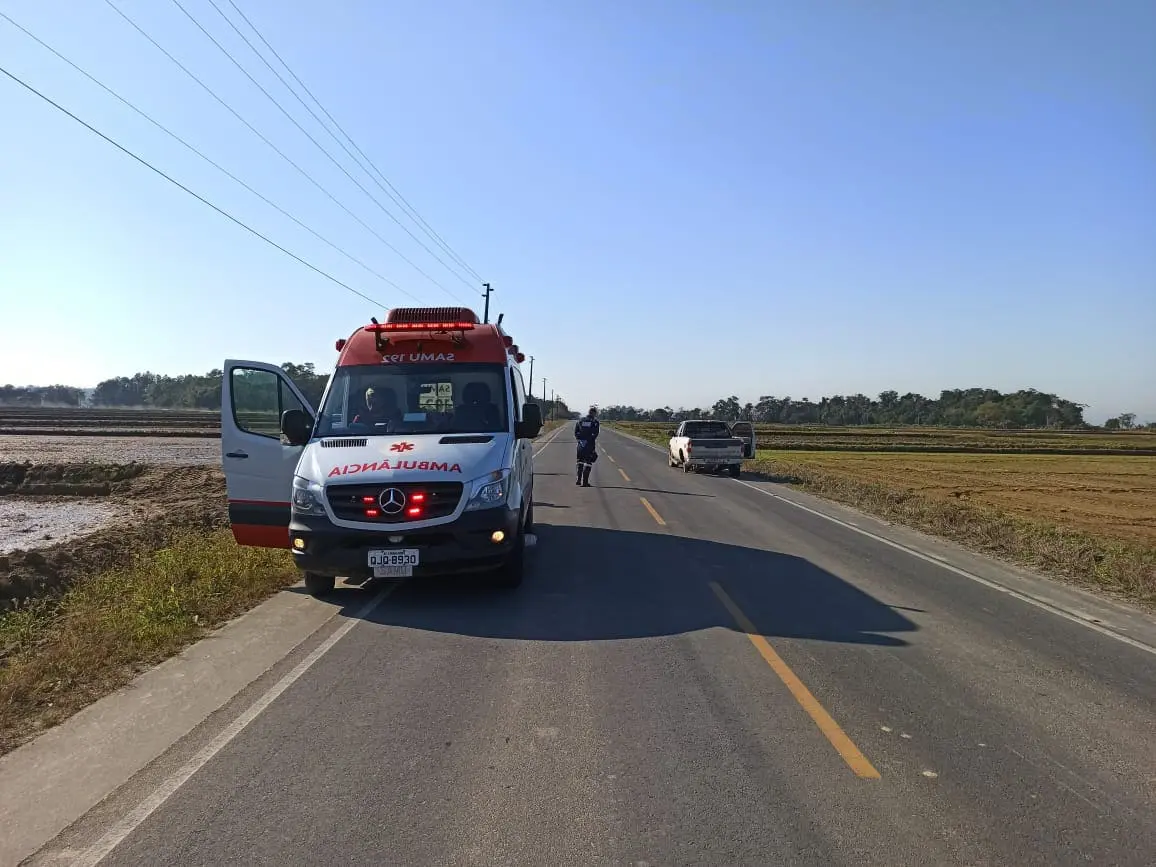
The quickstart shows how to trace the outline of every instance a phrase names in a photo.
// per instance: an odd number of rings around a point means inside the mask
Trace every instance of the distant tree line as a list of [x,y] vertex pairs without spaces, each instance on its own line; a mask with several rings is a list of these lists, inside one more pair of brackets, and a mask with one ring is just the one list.
[[[222,369],[213,369],[202,375],[188,374],[173,377],[149,372],[137,373],[130,377],[116,377],[100,382],[93,393],[91,401],[94,406],[202,409],[219,409],[221,403]],[[298,364],[287,362],[280,366],[315,407],[320,401],[328,376],[316,373],[313,363]]]
[[[895,391],[884,391],[875,399],[862,394],[826,396],[816,402],[806,398],[763,396],[756,402],[741,402],[737,396],[722,398],[711,407],[641,409],[636,407],[616,405],[600,409],[600,417],[610,421],[637,421],[676,422],[690,418],[710,418],[730,421],[741,420],[763,423],[845,426],[862,425],[978,427],[999,428],[1089,428],[1083,417],[1084,405],[1044,392],[1028,389],[1006,394],[994,389],[972,388],[943,390],[937,400],[911,392],[901,395]],[[1135,414],[1126,413],[1105,423],[1107,429],[1130,429],[1136,427]]]
[[0,386],[0,406],[79,406],[83,403],[85,394],[83,389],[63,385],[19,387],[10,384]]
[[[213,369],[202,375],[190,374],[175,377],[147,372],[104,380],[96,386],[87,402],[93,406],[215,410],[220,408],[223,370]],[[21,387],[6,385],[0,387],[0,405],[19,406],[81,406],[86,404],[84,389],[58,385],[43,387]],[[315,409],[319,406],[329,375],[316,372],[314,364],[285,362],[281,367]],[[539,400],[545,417],[570,418],[573,414],[562,398],[556,396],[552,402]]]

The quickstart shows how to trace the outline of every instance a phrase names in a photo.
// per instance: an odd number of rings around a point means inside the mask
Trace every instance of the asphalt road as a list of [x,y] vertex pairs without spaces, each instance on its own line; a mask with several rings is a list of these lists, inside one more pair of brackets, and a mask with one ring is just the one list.
[[113,807],[69,858],[105,833],[108,865],[524,864],[1152,864],[1156,857],[1156,657],[721,477],[687,475],[666,467],[663,455],[607,430],[592,490],[574,487],[568,433],[537,457],[537,544],[526,584],[513,594],[442,581],[400,586],[365,615],[372,589],[343,589],[333,599],[349,625],[314,663],[169,796],[126,818]]

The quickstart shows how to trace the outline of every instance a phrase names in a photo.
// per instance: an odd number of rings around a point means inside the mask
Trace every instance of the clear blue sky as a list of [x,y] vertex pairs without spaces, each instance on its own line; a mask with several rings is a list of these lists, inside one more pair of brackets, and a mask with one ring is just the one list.
[[[948,387],[1040,388],[1089,404],[1092,420],[1128,410],[1156,419],[1156,3],[1136,2],[779,2],[775,0],[454,0],[402,3],[383,0],[236,0],[258,27],[417,210],[496,290],[495,305],[536,368],[574,404],[708,405],[717,398],[915,390],[933,396]],[[380,311],[295,263],[160,179],[4,78],[0,82],[0,382],[86,384],[144,369],[173,374],[214,368],[227,356],[331,365],[333,341]],[[1,9],[316,229],[429,304],[454,301],[320,194],[100,1],[6,0]],[[387,305],[411,303],[172,142],[0,20],[2,64],[275,240]],[[471,291],[403,233],[240,74],[169,0],[116,1],[354,212],[446,287],[466,299]],[[325,145],[345,158],[204,0],[181,0]]]

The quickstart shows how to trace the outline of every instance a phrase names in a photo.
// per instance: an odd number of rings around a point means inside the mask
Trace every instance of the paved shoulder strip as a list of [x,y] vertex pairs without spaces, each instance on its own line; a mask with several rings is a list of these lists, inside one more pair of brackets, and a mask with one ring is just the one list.
[[382,589],[360,610],[267,691],[211,741],[93,844],[71,863],[77,867],[94,867],[102,861],[137,828],[251,723],[283,693],[299,679],[361,621],[399,585],[393,584]]

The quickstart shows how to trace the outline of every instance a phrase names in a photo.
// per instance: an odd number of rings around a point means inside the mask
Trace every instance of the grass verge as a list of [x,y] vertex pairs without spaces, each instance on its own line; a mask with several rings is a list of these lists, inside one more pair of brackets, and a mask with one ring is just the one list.
[[811,467],[800,462],[762,458],[746,463],[749,469],[802,490],[858,508],[873,515],[956,542],[964,547],[1068,579],[1084,586],[1105,591],[1156,610],[1156,550],[1141,544],[1112,539],[1040,520],[1030,520],[979,505],[942,500],[884,484],[861,481]]
[[539,439],[543,438],[548,434],[569,423],[565,420],[553,420],[551,421],[545,421],[541,432],[539,435]]
[[28,600],[0,615],[0,754],[4,754],[44,729],[58,723],[95,700],[125,684],[141,670],[173,655],[217,626],[296,580],[296,573],[287,551],[236,546],[228,529],[180,533],[164,547],[136,554],[129,565],[104,571],[80,581],[60,595]]
[[[1119,539],[1062,525],[1054,521],[1021,517],[987,505],[928,496],[897,484],[854,478],[855,466],[849,462],[840,473],[785,454],[782,458],[761,451],[757,459],[745,462],[745,468],[766,478],[859,509],[870,514],[956,542],[966,548],[1070,580],[1085,587],[1101,590],[1156,611],[1156,548],[1141,541]],[[665,429],[638,426],[624,426],[623,431],[663,446],[669,441]]]

